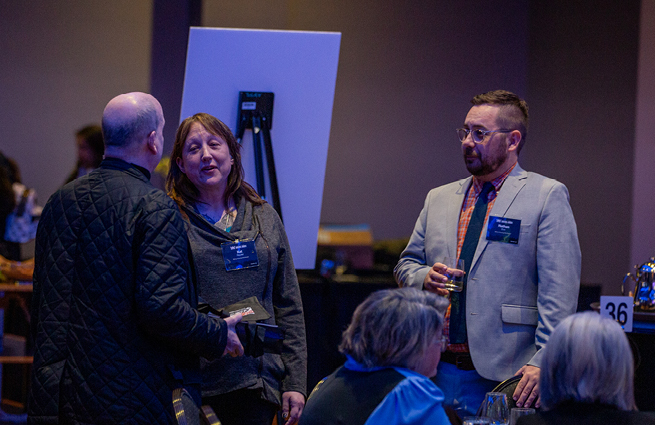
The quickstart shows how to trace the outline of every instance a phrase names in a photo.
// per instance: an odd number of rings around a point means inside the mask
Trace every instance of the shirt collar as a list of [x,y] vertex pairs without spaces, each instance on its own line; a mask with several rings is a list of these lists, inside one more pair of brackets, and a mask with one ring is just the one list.
[[[493,185],[496,192],[498,192],[506,179],[516,166],[519,162],[515,162],[511,167],[502,174],[495,179],[491,181]],[[474,176],[473,179],[473,187],[476,195],[480,193],[485,182],[481,181],[481,180]]]

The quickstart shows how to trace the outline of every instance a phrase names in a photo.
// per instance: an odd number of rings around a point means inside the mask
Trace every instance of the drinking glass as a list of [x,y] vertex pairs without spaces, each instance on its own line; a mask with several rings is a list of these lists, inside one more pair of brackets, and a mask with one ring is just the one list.
[[486,394],[483,402],[481,416],[487,417],[491,420],[491,424],[500,425],[507,425],[509,418],[509,408],[506,394],[498,392],[490,392]]
[[520,416],[535,414],[535,412],[536,412],[534,408],[512,408],[510,412],[510,420],[509,424],[512,425],[516,425],[516,424]]
[[491,420],[489,418],[485,417],[464,417],[463,420],[463,425],[489,425],[491,424]]
[[445,287],[448,291],[455,292],[461,292],[463,289],[463,280],[464,260],[449,257],[445,257],[442,261],[444,265],[451,269],[456,269],[462,271],[460,272],[452,273],[446,272],[445,275],[448,279],[445,283]]

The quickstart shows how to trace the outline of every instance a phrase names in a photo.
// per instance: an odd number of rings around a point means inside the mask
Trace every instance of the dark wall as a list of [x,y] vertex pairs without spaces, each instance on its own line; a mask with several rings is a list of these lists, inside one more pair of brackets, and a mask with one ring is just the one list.
[[150,50],[152,0],[120,0],[110,1],[64,0],[40,2],[26,2],[22,0],[3,0],[0,4],[0,144],[0,150],[18,162],[25,184],[36,189],[40,203],[44,204],[53,192],[62,185],[76,163],[75,131],[86,125],[100,122],[103,109],[109,100],[120,93],[149,90]]
[[227,0],[219,2],[204,2],[203,21],[204,26],[305,30],[342,32],[342,37],[321,218],[322,223],[370,223],[375,239],[398,238],[410,235],[427,193],[431,188],[467,176],[454,129],[461,125],[470,106],[469,101],[475,94],[497,88],[506,88],[525,96],[527,91],[527,61],[528,7],[525,1],[484,2],[475,0],[463,0],[459,2],[378,0],[352,1],[348,0],[267,2],[265,7],[242,8],[239,0]]
[[629,265],[636,89],[640,4],[637,0],[621,2],[565,1],[437,2],[424,0],[409,3],[389,0],[351,2],[343,0],[320,2],[299,1],[271,3],[254,1],[262,7],[243,8],[241,1],[228,1],[203,3],[203,26],[332,31],[343,32],[321,219],[322,223],[370,223],[376,240],[409,236],[428,189],[467,176],[454,130],[461,124],[470,106],[469,99],[475,94],[502,87],[525,97],[531,108],[530,136],[519,160],[524,168],[561,180],[569,188],[583,255],[582,282],[603,285],[605,293],[617,293],[618,284]]
[[640,30],[639,62],[636,118],[634,166],[632,188],[633,197],[632,210],[631,255],[630,265],[641,265],[649,258],[655,256],[655,221],[653,211],[655,211],[655,181],[653,177],[653,166],[655,159],[655,101],[655,45],[652,41],[655,37],[655,1],[645,1],[641,3],[640,24]]
[[616,2],[599,2],[590,0],[562,1],[531,1],[528,64],[528,98],[532,119],[529,138],[522,156],[524,167],[560,180],[568,186],[573,210],[577,221],[582,253],[582,282],[603,284],[605,293],[618,293],[620,282],[629,265],[633,166],[637,78],[640,2],[635,0]]
[[[533,117],[529,139],[520,161],[525,168],[556,178],[568,186],[583,248],[583,281],[603,284],[606,292],[618,290],[618,282],[629,267],[631,213],[633,208],[632,190],[652,199],[652,180],[647,162],[641,175],[633,180],[635,107],[640,1],[632,0],[618,2],[566,1],[463,1],[329,0],[318,2],[306,0],[223,0],[219,2],[202,1],[203,26],[330,31],[343,32],[321,219],[326,223],[371,223],[375,240],[409,236],[429,188],[466,176],[454,130],[461,125],[473,94],[504,87],[528,99]],[[152,0],[98,2],[63,0],[34,7],[20,0],[5,0],[0,15],[0,49],[3,53],[0,81],[2,108],[0,150],[18,160],[27,184],[36,188],[43,203],[62,181],[75,163],[74,130],[88,123],[98,122],[106,101],[121,92],[152,89],[167,110],[167,147],[177,124],[187,25],[197,17],[197,0],[188,0],[185,7]],[[182,11],[160,15],[155,7],[183,7]],[[651,108],[642,113],[641,122],[653,122]],[[639,211],[641,223],[653,216],[647,208]],[[645,133],[643,147],[647,150],[651,132]],[[646,261],[643,253],[633,261]]]

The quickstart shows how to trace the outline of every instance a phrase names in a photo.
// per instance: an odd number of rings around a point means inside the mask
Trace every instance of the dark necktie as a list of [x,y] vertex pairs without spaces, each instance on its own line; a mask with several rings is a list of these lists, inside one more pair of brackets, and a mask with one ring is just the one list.
[[464,260],[464,284],[462,292],[451,292],[450,332],[449,336],[451,344],[458,344],[465,343],[467,339],[466,322],[466,293],[468,276],[485,219],[488,205],[488,194],[495,188],[491,182],[485,182],[477,200],[469,222],[459,258]]

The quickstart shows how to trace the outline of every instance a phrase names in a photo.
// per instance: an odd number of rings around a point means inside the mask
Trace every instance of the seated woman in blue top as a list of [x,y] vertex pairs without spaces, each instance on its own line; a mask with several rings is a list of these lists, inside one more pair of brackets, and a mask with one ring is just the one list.
[[435,376],[442,350],[445,346],[442,337],[443,315],[447,305],[447,299],[413,288],[403,288],[377,291],[370,295],[355,311],[351,322],[343,335],[339,350],[348,357],[346,363],[317,385],[308,400],[300,420],[300,425],[339,424],[419,424],[446,425],[450,423],[442,405],[444,398],[443,393],[429,378]]

